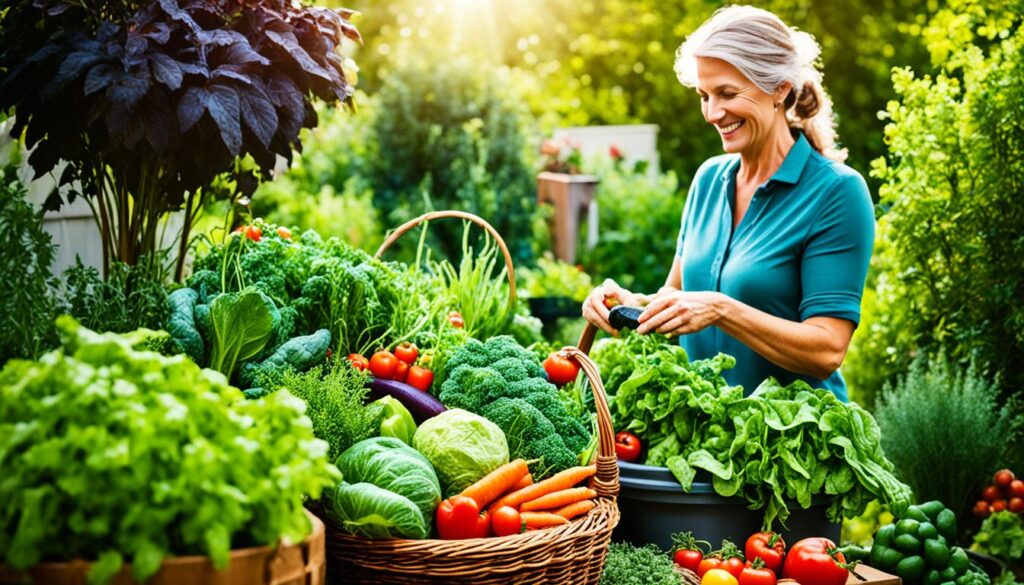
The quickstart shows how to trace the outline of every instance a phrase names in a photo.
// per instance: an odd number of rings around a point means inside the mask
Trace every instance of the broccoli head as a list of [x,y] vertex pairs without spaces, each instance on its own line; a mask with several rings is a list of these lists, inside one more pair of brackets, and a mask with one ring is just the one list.
[[[544,377],[544,372],[537,358],[530,352],[518,344],[513,337],[506,335],[493,337],[485,342],[470,340],[455,352],[446,364],[446,371],[451,372],[460,365],[466,364],[476,367],[483,367],[492,366],[497,362],[510,358],[521,363],[527,377]],[[506,368],[512,368],[511,362],[504,362]]]
[[499,426],[505,434],[512,457],[530,460],[540,460],[535,469],[543,470],[536,474],[537,480],[575,465],[578,453],[567,447],[550,420],[539,410],[523,399],[515,398],[500,398],[482,408],[481,414]]
[[438,398],[449,408],[461,408],[478,414],[484,406],[499,397],[507,394],[508,384],[498,372],[490,368],[484,367],[474,367],[467,364],[463,364],[452,371],[450,375],[443,383]]
[[553,424],[564,443],[571,450],[578,453],[585,449],[590,437],[588,430],[578,419],[570,415],[563,402],[552,392],[546,393],[533,393],[526,396],[524,400],[541,412]]

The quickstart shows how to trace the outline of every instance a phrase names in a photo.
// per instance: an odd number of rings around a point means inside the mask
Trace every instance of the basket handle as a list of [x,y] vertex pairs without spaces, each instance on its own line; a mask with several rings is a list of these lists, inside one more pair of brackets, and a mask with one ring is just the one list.
[[589,322],[587,322],[582,332],[579,340],[576,346],[579,350],[588,355],[592,347],[596,334],[597,330],[596,326]]
[[403,235],[420,224],[434,219],[455,218],[467,220],[476,224],[484,229],[496,242],[503,256],[509,281],[509,310],[514,312],[516,304],[516,291],[514,267],[510,253],[504,241],[495,229],[485,220],[474,214],[456,210],[445,210],[428,212],[401,225],[392,232],[387,237],[377,250],[374,257],[379,259],[388,248]]
[[614,432],[604,386],[602,382],[596,365],[581,348],[567,346],[558,351],[560,356],[577,362],[588,379],[595,401],[598,429],[598,449],[596,463],[596,473],[592,486],[599,496],[615,499],[619,491],[619,471],[615,449]]

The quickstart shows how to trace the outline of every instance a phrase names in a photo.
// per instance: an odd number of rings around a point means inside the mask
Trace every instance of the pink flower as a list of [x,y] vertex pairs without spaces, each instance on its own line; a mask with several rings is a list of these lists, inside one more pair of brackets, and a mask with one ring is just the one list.
[[624,158],[624,154],[618,146],[613,143],[609,148],[609,155],[613,160],[618,161]]

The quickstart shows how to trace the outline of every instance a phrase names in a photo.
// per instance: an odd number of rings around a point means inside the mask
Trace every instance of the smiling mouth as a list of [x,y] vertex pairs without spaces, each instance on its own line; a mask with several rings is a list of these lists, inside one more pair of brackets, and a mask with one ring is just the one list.
[[731,134],[740,128],[745,122],[743,119],[732,124],[725,126],[719,126],[720,133],[724,136]]

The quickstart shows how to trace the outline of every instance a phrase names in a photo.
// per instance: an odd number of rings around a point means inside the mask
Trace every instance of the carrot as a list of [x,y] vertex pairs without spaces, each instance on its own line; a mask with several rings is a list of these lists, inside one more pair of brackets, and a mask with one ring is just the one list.
[[481,510],[496,499],[507,492],[514,486],[519,483],[524,476],[528,475],[528,468],[525,460],[517,459],[499,467],[470,486],[464,489],[461,495],[471,498],[476,501]]
[[552,526],[556,526],[569,523],[567,518],[551,513],[547,512],[523,512],[520,517],[528,529],[533,529],[544,528]]
[[567,519],[571,519],[584,514],[596,507],[596,503],[591,499],[587,499],[570,504],[555,511],[554,513]]
[[571,487],[592,476],[596,473],[596,466],[588,466],[584,467],[572,467],[544,480],[505,495],[490,506],[491,511],[503,505],[515,507],[524,502],[538,498],[546,494],[566,489]]
[[515,491],[521,489],[534,483],[531,473],[527,473],[518,483],[510,488],[510,491]]
[[596,497],[596,493],[594,490],[584,487],[578,488],[571,488],[550,493],[535,499],[523,502],[520,507],[520,511],[549,510],[557,509],[576,502]]

